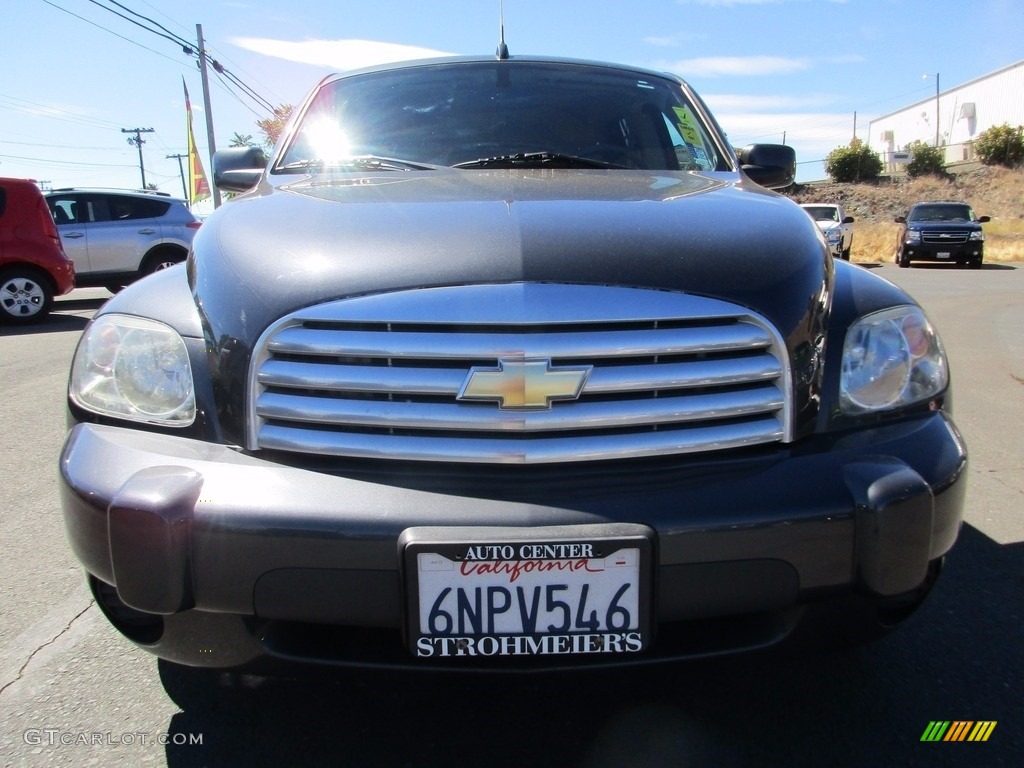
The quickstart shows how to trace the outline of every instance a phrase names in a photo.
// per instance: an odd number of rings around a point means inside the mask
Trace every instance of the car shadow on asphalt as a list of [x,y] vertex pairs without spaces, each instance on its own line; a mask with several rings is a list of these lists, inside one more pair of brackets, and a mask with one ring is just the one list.
[[[20,336],[73,331],[81,331],[86,327],[93,313],[101,307],[109,299],[103,298],[80,299],[62,300],[56,303],[50,315],[41,321],[26,325],[16,325],[0,324],[0,336]],[[81,315],[76,313],[88,313]]]
[[[952,765],[962,762],[966,748],[974,750],[973,764],[1014,766],[1024,748],[1020,692],[1024,683],[1024,646],[1019,625],[1024,603],[1024,543],[1002,545],[966,525],[933,595],[904,626],[872,646],[841,652],[758,656],[617,671],[543,675],[452,675],[363,672],[296,681],[256,679],[228,690],[199,683],[191,671],[159,663],[161,678],[171,697],[186,708],[169,722],[168,767],[274,765],[447,766],[458,764],[498,766],[731,766]],[[922,734],[934,720],[984,720],[998,723],[986,744],[922,743]],[[203,744],[187,743],[199,733]]]
[[[908,268],[913,269],[938,270],[961,271],[971,271],[965,270],[955,263],[932,263],[918,262],[916,263],[911,263]],[[1019,268],[1013,264],[1003,263],[984,262],[981,268],[982,270],[997,271],[1014,271]]]

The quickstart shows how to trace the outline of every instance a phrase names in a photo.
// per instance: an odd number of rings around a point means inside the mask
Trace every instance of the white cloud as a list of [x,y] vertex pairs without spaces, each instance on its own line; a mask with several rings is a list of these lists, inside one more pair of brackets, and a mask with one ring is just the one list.
[[685,78],[702,77],[713,77],[721,75],[768,75],[788,73],[806,69],[811,65],[807,59],[769,56],[749,56],[747,57],[704,57],[657,63],[656,68],[677,73]]
[[353,39],[341,40],[321,40],[291,41],[260,38],[232,38],[231,42],[240,47],[265,55],[300,63],[309,64],[342,71],[392,62],[451,55],[445,52],[424,48],[383,42]]

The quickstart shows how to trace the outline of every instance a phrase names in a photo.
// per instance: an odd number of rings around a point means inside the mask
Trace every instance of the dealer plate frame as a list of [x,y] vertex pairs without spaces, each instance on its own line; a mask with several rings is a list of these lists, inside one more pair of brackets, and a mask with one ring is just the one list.
[[[655,532],[647,526],[631,524],[608,524],[589,526],[551,526],[536,528],[463,527],[451,528],[422,527],[406,529],[398,541],[405,606],[404,635],[407,648],[413,656],[435,659],[448,657],[465,658],[476,656],[511,658],[555,655],[560,656],[629,655],[640,653],[650,647],[654,638],[654,574],[656,551]],[[637,549],[639,559],[637,578],[637,629],[624,632],[603,629],[593,632],[575,630],[561,633],[537,632],[533,634],[460,634],[453,631],[442,636],[422,632],[420,626],[420,583],[417,557],[422,553],[436,553],[458,563],[466,561],[470,548],[485,547],[511,548],[518,555],[524,547],[534,548],[538,545],[570,545],[562,551],[572,552],[571,545],[592,545],[591,557],[605,557],[623,549]],[[516,648],[510,653],[491,651],[511,648]],[[480,645],[483,638],[499,638]],[[515,560],[527,563],[530,558]],[[605,635],[621,635],[618,639]]]

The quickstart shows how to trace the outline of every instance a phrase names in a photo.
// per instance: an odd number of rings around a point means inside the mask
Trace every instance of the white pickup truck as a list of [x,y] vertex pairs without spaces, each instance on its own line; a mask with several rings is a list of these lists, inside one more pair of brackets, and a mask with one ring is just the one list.
[[854,217],[846,215],[842,206],[837,204],[823,204],[813,203],[801,205],[816,223],[823,233],[833,256],[846,260],[850,259],[853,237],[853,227]]

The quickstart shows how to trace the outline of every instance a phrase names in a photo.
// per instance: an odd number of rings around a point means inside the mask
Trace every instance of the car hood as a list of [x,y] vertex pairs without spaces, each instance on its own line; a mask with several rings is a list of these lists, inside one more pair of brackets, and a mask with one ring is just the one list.
[[815,221],[815,223],[822,232],[826,232],[831,230],[840,228],[841,226],[838,222],[830,221]]
[[244,381],[252,347],[269,324],[301,307],[351,296],[413,288],[462,284],[536,282],[634,286],[687,292],[728,300],[758,312],[776,325],[795,357],[814,347],[822,337],[832,268],[808,216],[793,202],[729,174],[663,174],[618,171],[514,170],[478,171],[438,170],[304,178],[279,186],[266,185],[220,208],[197,233],[189,268],[190,282],[216,368],[230,380]]

